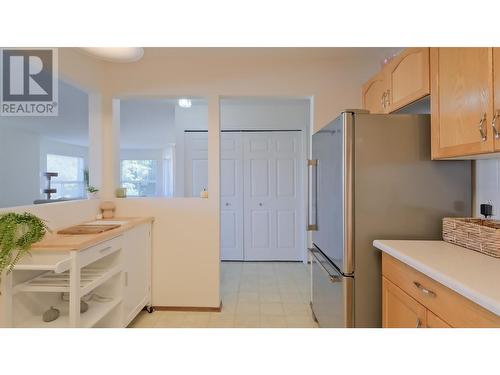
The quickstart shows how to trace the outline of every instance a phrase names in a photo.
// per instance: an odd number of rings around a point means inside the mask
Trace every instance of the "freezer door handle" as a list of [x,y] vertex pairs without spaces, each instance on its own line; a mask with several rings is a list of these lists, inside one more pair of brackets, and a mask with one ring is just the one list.
[[321,269],[325,272],[329,279],[332,283],[340,282],[342,281],[342,277],[341,275],[333,274],[326,269],[318,255],[319,255],[318,251],[314,248],[308,248],[308,249],[313,257],[315,258],[316,262]]
[[[308,182],[307,215],[307,231],[318,231],[317,218],[317,181],[317,172],[318,160],[308,160],[307,168],[308,172]],[[312,203],[314,200],[314,212],[312,212],[313,207]],[[314,171],[314,178],[313,175],[313,169]]]

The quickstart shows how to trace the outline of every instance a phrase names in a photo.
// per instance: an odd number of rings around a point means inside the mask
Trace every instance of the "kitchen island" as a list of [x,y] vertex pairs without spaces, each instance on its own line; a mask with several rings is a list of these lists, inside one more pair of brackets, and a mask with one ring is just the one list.
[[[151,308],[151,236],[153,217],[145,218],[128,218],[112,219],[119,225],[112,229],[100,233],[88,234],[60,234],[55,231],[46,235],[43,239],[32,247],[31,256],[24,257],[10,274],[3,275],[2,290],[2,310],[0,325],[4,327],[46,328],[65,327],[126,327],[145,305]],[[42,319],[43,314],[52,306],[59,312],[57,319],[47,322]],[[106,221],[91,222],[94,226],[107,225]]]

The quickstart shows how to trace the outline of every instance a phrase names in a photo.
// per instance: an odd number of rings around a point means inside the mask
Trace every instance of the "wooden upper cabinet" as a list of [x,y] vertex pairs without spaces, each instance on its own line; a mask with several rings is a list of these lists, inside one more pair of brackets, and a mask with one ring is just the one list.
[[491,129],[493,106],[493,48],[431,48],[430,58],[431,64],[431,112],[432,134],[432,159],[460,157],[488,153],[494,151],[494,140]]
[[364,84],[362,90],[362,94],[363,108],[367,110],[371,113],[379,114],[388,112],[387,107],[388,103],[388,99],[387,94],[388,87],[384,71],[380,72],[366,83]]
[[494,147],[495,151],[500,151],[500,48],[493,48],[493,65],[494,87],[494,101],[493,114],[492,125],[491,129],[494,140]]
[[389,113],[397,110],[425,96],[429,95],[430,91],[429,74],[429,48],[423,47],[421,48],[410,48],[403,50],[400,54],[396,56],[375,76],[363,85],[362,91],[363,107],[373,113]]
[[426,308],[411,297],[390,281],[383,277],[382,282],[382,295],[383,311],[382,322],[383,328],[420,328],[426,327]]
[[409,48],[404,50],[392,60],[389,63],[386,67],[386,74],[389,85],[388,92],[388,104],[389,112],[392,112],[417,100],[430,94],[429,70],[429,48],[424,48]]

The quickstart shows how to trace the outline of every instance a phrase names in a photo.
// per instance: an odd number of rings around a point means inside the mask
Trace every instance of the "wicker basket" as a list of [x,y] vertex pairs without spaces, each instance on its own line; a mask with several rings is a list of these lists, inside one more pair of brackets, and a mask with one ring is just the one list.
[[493,257],[500,258],[500,221],[466,218],[443,218],[443,240]]

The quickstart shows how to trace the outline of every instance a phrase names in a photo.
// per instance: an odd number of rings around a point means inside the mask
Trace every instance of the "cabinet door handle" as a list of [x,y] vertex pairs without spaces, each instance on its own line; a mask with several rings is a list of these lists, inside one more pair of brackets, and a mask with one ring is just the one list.
[[417,318],[416,323],[416,328],[421,328],[422,324],[420,318]]
[[389,107],[390,105],[390,89],[388,89],[386,93],[386,107]]
[[383,109],[385,109],[386,103],[386,93],[385,90],[381,98],[381,102],[380,102]]
[[436,295],[436,293],[424,287],[423,286],[423,285],[418,282],[414,281],[414,285],[423,293],[431,297],[435,297]]
[[486,113],[484,113],[479,123],[479,124],[478,128],[481,136],[481,139],[483,142],[487,140],[487,136],[485,130],[484,125],[486,121]]
[[499,139],[500,137],[500,133],[496,126],[496,123],[498,118],[500,114],[500,110],[497,110],[494,115],[492,122],[492,127],[495,138],[495,139]]

